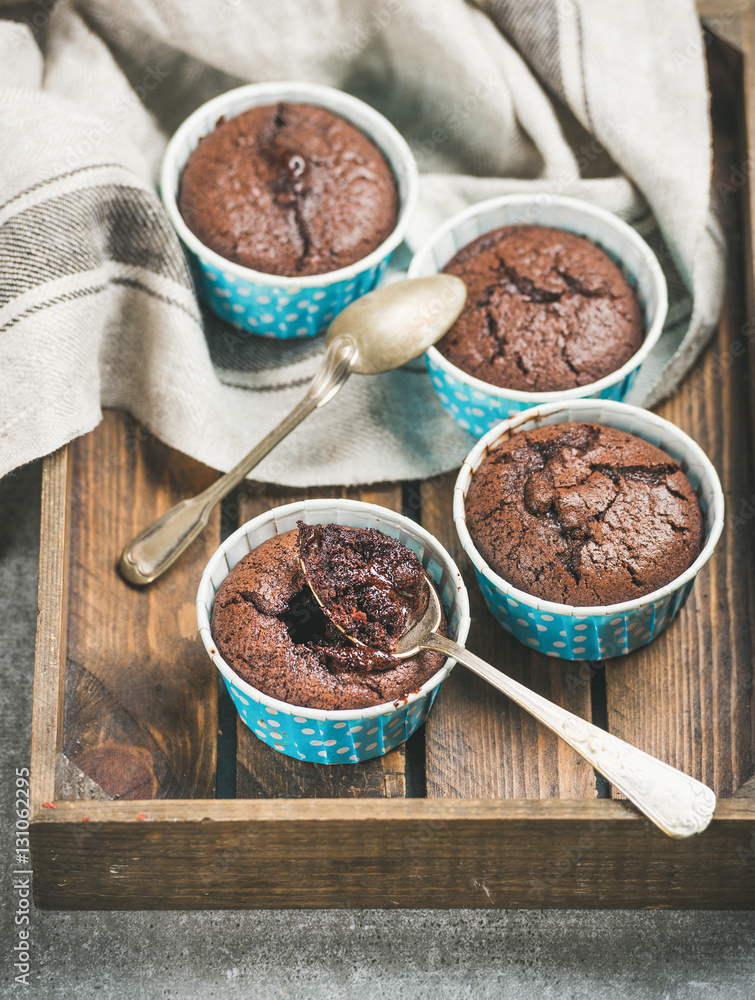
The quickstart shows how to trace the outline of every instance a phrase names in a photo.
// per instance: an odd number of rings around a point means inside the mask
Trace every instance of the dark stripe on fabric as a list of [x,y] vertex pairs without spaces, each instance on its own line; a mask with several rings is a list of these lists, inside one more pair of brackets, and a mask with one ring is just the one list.
[[123,185],[105,185],[88,188],[44,201],[19,213],[0,225],[0,272],[4,276],[0,293],[0,305],[4,305],[30,289],[55,279],[95,269],[110,260],[150,270],[190,290],[192,286],[178,240],[156,197],[140,189]]
[[44,179],[19,192],[0,206],[0,212],[16,201],[33,192],[60,180],[84,173],[103,169],[116,168],[129,172],[123,165],[115,163],[105,163],[103,164],[92,164]]
[[33,314],[64,302],[73,300],[104,291],[112,285],[120,285],[138,290],[161,302],[179,309],[188,315],[192,320],[199,322],[198,315],[184,304],[153,290],[136,280],[116,277],[105,283],[61,294],[53,298],[37,304],[23,311],[0,327],[0,333]]
[[139,290],[155,299],[179,309],[185,313],[194,321],[201,323],[200,317],[197,310],[193,310],[186,305],[170,297],[156,291],[152,289],[135,279],[120,277],[115,277],[110,280],[110,284],[125,286]]
[[513,3],[509,0],[489,0],[484,9],[496,25],[510,40],[532,68],[538,66],[537,74],[549,88],[565,102],[566,98],[562,77],[560,57],[558,4],[552,0],[530,0],[526,3]]
[[285,383],[260,386],[253,386],[227,380],[221,377],[220,380],[223,384],[230,387],[242,389],[246,391],[262,393],[280,391],[304,386],[311,383],[313,376],[308,376]]
[[99,285],[71,291],[32,306],[17,315],[0,327],[0,333],[10,328],[19,322],[38,312],[45,310],[52,306],[102,292],[109,286],[105,283]]
[[638,230],[647,224],[651,219],[657,228],[657,221],[652,211],[648,208],[639,216],[627,220],[629,225]]

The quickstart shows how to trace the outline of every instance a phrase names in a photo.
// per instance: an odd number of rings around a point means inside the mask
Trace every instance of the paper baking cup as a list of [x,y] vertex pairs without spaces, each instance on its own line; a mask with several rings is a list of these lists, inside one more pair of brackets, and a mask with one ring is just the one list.
[[294,529],[298,519],[310,524],[335,523],[357,528],[375,528],[405,544],[415,552],[438,589],[448,619],[450,636],[462,645],[466,640],[470,622],[467,591],[456,564],[436,539],[413,521],[385,508],[368,503],[339,499],[313,499],[277,507],[242,526],[221,545],[202,574],[196,602],[199,631],[205,648],[221,674],[241,718],[257,737],[275,750],[295,758],[321,764],[356,763],[385,754],[407,739],[423,723],[442,683],[456,662],[449,659],[419,690],[395,702],[362,709],[328,711],[291,705],[266,695],[249,685],[221,657],[210,633],[210,621],[215,594],[229,571],[251,550],[274,535]]
[[[376,287],[392,254],[403,239],[418,197],[418,174],[416,162],[406,142],[388,120],[364,102],[333,88],[305,83],[283,82],[246,85],[221,95],[201,106],[181,125],[167,146],[161,173],[162,198],[171,221],[188,252],[200,296],[220,318],[254,334],[280,338],[308,337],[319,333],[350,302]],[[176,203],[182,169],[201,138],[213,131],[220,116],[231,118],[254,106],[274,104],[279,101],[300,102],[321,106],[355,125],[382,150],[396,178],[399,196],[399,212],[395,230],[376,250],[354,264],[323,275],[288,277],[271,275],[231,262],[206,247],[186,225]]]
[[[675,425],[641,408],[614,401],[576,400],[566,404],[553,403],[536,407],[497,425],[481,439],[466,458],[455,485],[453,514],[458,536],[475,569],[477,579],[487,605],[502,626],[523,643],[547,655],[560,658],[598,660],[626,654],[650,642],[661,633],[684,604],[696,576],[712,554],[723,528],[724,499],[717,473],[702,449]],[[629,432],[659,447],[679,463],[698,496],[705,522],[705,547],[691,566],[670,584],[636,600],[600,607],[575,607],[542,600],[517,589],[492,570],[475,546],[466,526],[465,502],[472,476],[489,452],[514,433],[544,425],[575,421],[605,425]]]
[[408,273],[409,278],[437,274],[459,250],[481,235],[504,226],[519,224],[539,225],[565,230],[588,239],[600,247],[619,265],[636,292],[643,312],[646,333],[642,346],[620,369],[593,383],[565,390],[531,392],[497,387],[473,377],[451,363],[433,346],[425,355],[430,377],[442,404],[460,426],[478,436],[484,434],[500,421],[539,404],[590,397],[622,400],[631,388],[641,365],[660,337],[667,314],[668,300],[665,278],[656,257],[637,232],[613,214],[576,199],[545,194],[503,196],[480,203],[456,215],[434,232],[413,258]]

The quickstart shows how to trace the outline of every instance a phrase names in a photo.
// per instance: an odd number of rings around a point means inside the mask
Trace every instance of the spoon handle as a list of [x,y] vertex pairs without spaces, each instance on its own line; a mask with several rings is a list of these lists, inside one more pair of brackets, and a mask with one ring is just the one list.
[[350,337],[340,336],[330,340],[322,365],[316,374],[306,394],[293,410],[254,448],[232,469],[194,498],[183,500],[144,529],[124,547],[119,562],[119,571],[126,581],[139,585],[149,584],[165,572],[198,536],[206,526],[213,508],[309,414],[332,399],[348,378],[357,352],[355,343]]
[[421,644],[455,659],[505,694],[559,736],[617,788],[666,834],[676,838],[685,838],[702,831],[708,826],[716,806],[716,797],[710,788],[680,771],[638,749],[569,712],[502,673],[451,640],[432,632]]

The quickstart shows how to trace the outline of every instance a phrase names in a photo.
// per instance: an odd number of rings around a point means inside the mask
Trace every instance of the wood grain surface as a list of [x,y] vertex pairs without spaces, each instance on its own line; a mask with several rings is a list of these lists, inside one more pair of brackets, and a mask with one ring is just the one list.
[[718,205],[726,231],[731,264],[724,308],[717,334],[680,389],[656,411],[683,429],[702,447],[718,471],[724,490],[726,510],[725,531],[710,562],[699,574],[686,606],[661,636],[642,650],[609,662],[606,667],[608,720],[610,731],[710,785],[719,796],[729,796],[753,775],[753,620],[755,616],[755,484],[752,471],[752,420],[747,353],[753,351],[747,333],[740,262],[743,250],[740,230],[743,189],[734,179],[742,176],[735,109],[736,81],[731,82],[732,65],[722,65],[724,50],[715,44],[708,55],[714,94],[715,185],[720,195]]
[[364,907],[609,907],[752,908],[755,891],[755,851],[749,840],[755,825],[755,800],[723,802],[706,835],[679,842],[667,837],[623,803],[607,800],[447,800],[389,799],[184,801],[61,803],[52,820],[50,810],[35,820],[34,863],[47,877],[34,889],[37,906],[71,908]]
[[[458,664],[447,679],[425,724],[427,791],[429,797],[490,798],[591,798],[596,794],[594,771],[580,756],[522,709]],[[485,606],[471,563],[463,552],[451,516],[455,472],[421,486],[421,519],[423,526],[441,540],[457,562],[469,591],[472,621],[467,647],[492,665],[585,719],[591,718],[589,665],[555,660],[526,648],[505,632]]]
[[116,571],[116,561],[124,544],[152,520],[181,499],[207,486],[217,474],[156,441],[125,414],[109,411],[98,428],[71,445],[72,485],[70,496],[70,587],[63,748],[70,761],[111,795],[118,798],[203,797],[214,794],[217,723],[217,672],[197,640],[195,605],[196,587],[203,567],[219,543],[219,511],[180,562],[151,587],[139,589],[124,583]]
[[37,622],[31,750],[30,798],[32,812],[38,811],[42,802],[55,799],[57,760],[62,744],[65,663],[68,621],[69,573],[69,519],[67,515],[71,488],[71,466],[69,449],[64,447],[46,460],[42,483],[40,522],[40,549]]

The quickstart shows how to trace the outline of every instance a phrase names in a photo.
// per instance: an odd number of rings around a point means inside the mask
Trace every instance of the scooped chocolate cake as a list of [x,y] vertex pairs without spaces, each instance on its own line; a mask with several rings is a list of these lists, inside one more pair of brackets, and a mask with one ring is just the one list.
[[[294,705],[330,710],[359,708],[395,701],[420,688],[444,664],[444,655],[426,650],[408,660],[398,660],[390,654],[413,612],[428,599],[420,560],[406,546],[374,529],[356,529],[333,525],[311,527],[300,522],[298,531],[290,531],[267,540],[242,559],[225,578],[215,598],[211,622],[212,635],[224,660],[249,684],[268,695]],[[326,595],[330,619],[318,604],[305,578],[299,559],[306,558],[310,577],[320,595]],[[356,632],[358,638],[376,648],[356,646],[333,622]]]
[[337,627],[366,646],[393,653],[399,639],[409,626],[426,609],[428,598],[423,569],[416,555],[402,543],[374,529],[353,530],[337,525],[306,525],[299,523],[299,549],[309,583]]
[[527,391],[546,391],[566,389],[592,383],[622,367],[639,350],[644,338],[643,316],[637,296],[621,270],[606,253],[591,241],[562,230],[532,225],[514,225],[486,233],[458,251],[443,270],[464,280],[468,288],[467,304],[454,325],[436,347],[454,365],[482,381],[499,387]]
[[645,440],[612,427],[581,423],[559,423],[516,433],[492,450],[472,476],[465,505],[467,527],[477,549],[494,571],[518,589],[542,599],[573,606],[605,606],[639,598],[670,583],[692,564],[702,549],[704,534],[703,516],[697,497],[686,475],[670,456]]
[[187,161],[181,180],[177,205],[188,227],[206,246],[227,259],[262,272],[284,276],[320,275],[358,262],[382,244],[396,227],[399,203],[397,185],[389,164],[377,146],[355,126],[319,106],[281,102],[252,108],[231,119],[219,121],[214,131],[202,139]]

